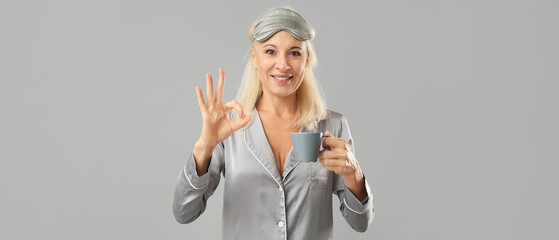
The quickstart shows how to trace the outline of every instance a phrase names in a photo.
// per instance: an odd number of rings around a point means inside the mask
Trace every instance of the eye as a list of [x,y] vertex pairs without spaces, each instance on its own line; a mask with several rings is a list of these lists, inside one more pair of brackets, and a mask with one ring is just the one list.
[[297,51],[294,51],[290,53],[291,55],[296,56],[301,56],[301,53]]
[[268,50],[267,49],[265,53],[269,55],[275,54],[275,51],[271,49]]

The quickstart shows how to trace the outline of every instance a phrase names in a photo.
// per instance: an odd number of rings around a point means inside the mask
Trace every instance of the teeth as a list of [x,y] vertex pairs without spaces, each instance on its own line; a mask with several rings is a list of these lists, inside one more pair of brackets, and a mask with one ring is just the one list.
[[281,77],[273,76],[276,78],[280,80],[286,80],[290,78],[290,76],[288,77]]

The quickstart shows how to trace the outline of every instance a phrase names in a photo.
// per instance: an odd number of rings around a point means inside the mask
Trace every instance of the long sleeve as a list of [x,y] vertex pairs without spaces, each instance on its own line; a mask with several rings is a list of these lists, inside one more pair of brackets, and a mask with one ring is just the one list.
[[[334,173],[333,193],[337,194],[340,201],[340,210],[347,223],[356,231],[361,232],[366,231],[371,224],[374,217],[373,196],[369,185],[366,178],[365,181],[365,186],[368,197],[364,204],[356,198],[344,184],[343,176]],[[338,137],[345,138],[352,152],[355,154],[354,144],[346,118],[342,116],[340,129],[339,127]]]
[[204,212],[208,198],[213,194],[220,181],[220,175],[224,167],[224,145],[222,141],[216,147],[211,157],[208,172],[201,176],[198,176],[196,172],[196,164],[192,152],[183,169],[180,171],[174,195],[173,206],[173,211],[176,221],[180,223],[189,223],[194,221]]

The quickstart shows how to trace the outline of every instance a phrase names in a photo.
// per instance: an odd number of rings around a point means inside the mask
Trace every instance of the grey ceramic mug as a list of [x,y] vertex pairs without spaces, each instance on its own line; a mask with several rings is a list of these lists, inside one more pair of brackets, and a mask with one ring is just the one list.
[[325,151],[330,148],[320,149],[324,138],[329,137],[320,132],[298,132],[296,133],[291,133],[291,138],[296,161],[303,162],[317,162],[319,152]]

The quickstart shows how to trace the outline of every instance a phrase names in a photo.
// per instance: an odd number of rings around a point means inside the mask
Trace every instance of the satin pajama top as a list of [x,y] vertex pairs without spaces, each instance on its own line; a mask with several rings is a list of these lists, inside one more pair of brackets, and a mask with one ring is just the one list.
[[[213,194],[223,175],[224,186],[222,239],[279,239],[288,240],[333,239],[333,216],[332,195],[336,194],[340,201],[339,209],[348,224],[356,231],[363,232],[369,227],[374,217],[373,196],[366,178],[365,183],[368,198],[362,203],[346,188],[342,176],[324,168],[320,162],[296,162],[292,148],[286,158],[283,173],[283,180],[280,176],[274,155],[268,142],[257,110],[253,108],[251,121],[246,129],[240,129],[216,146],[211,158],[208,172],[199,177],[196,172],[195,160],[192,153],[179,174],[173,202],[173,212],[178,223],[189,223],[194,221],[204,212],[207,199]],[[334,137],[345,138],[351,150],[355,153],[353,141],[347,120],[342,114],[329,110],[327,118],[319,122],[315,132],[330,131]],[[299,132],[308,132],[304,125]]]

